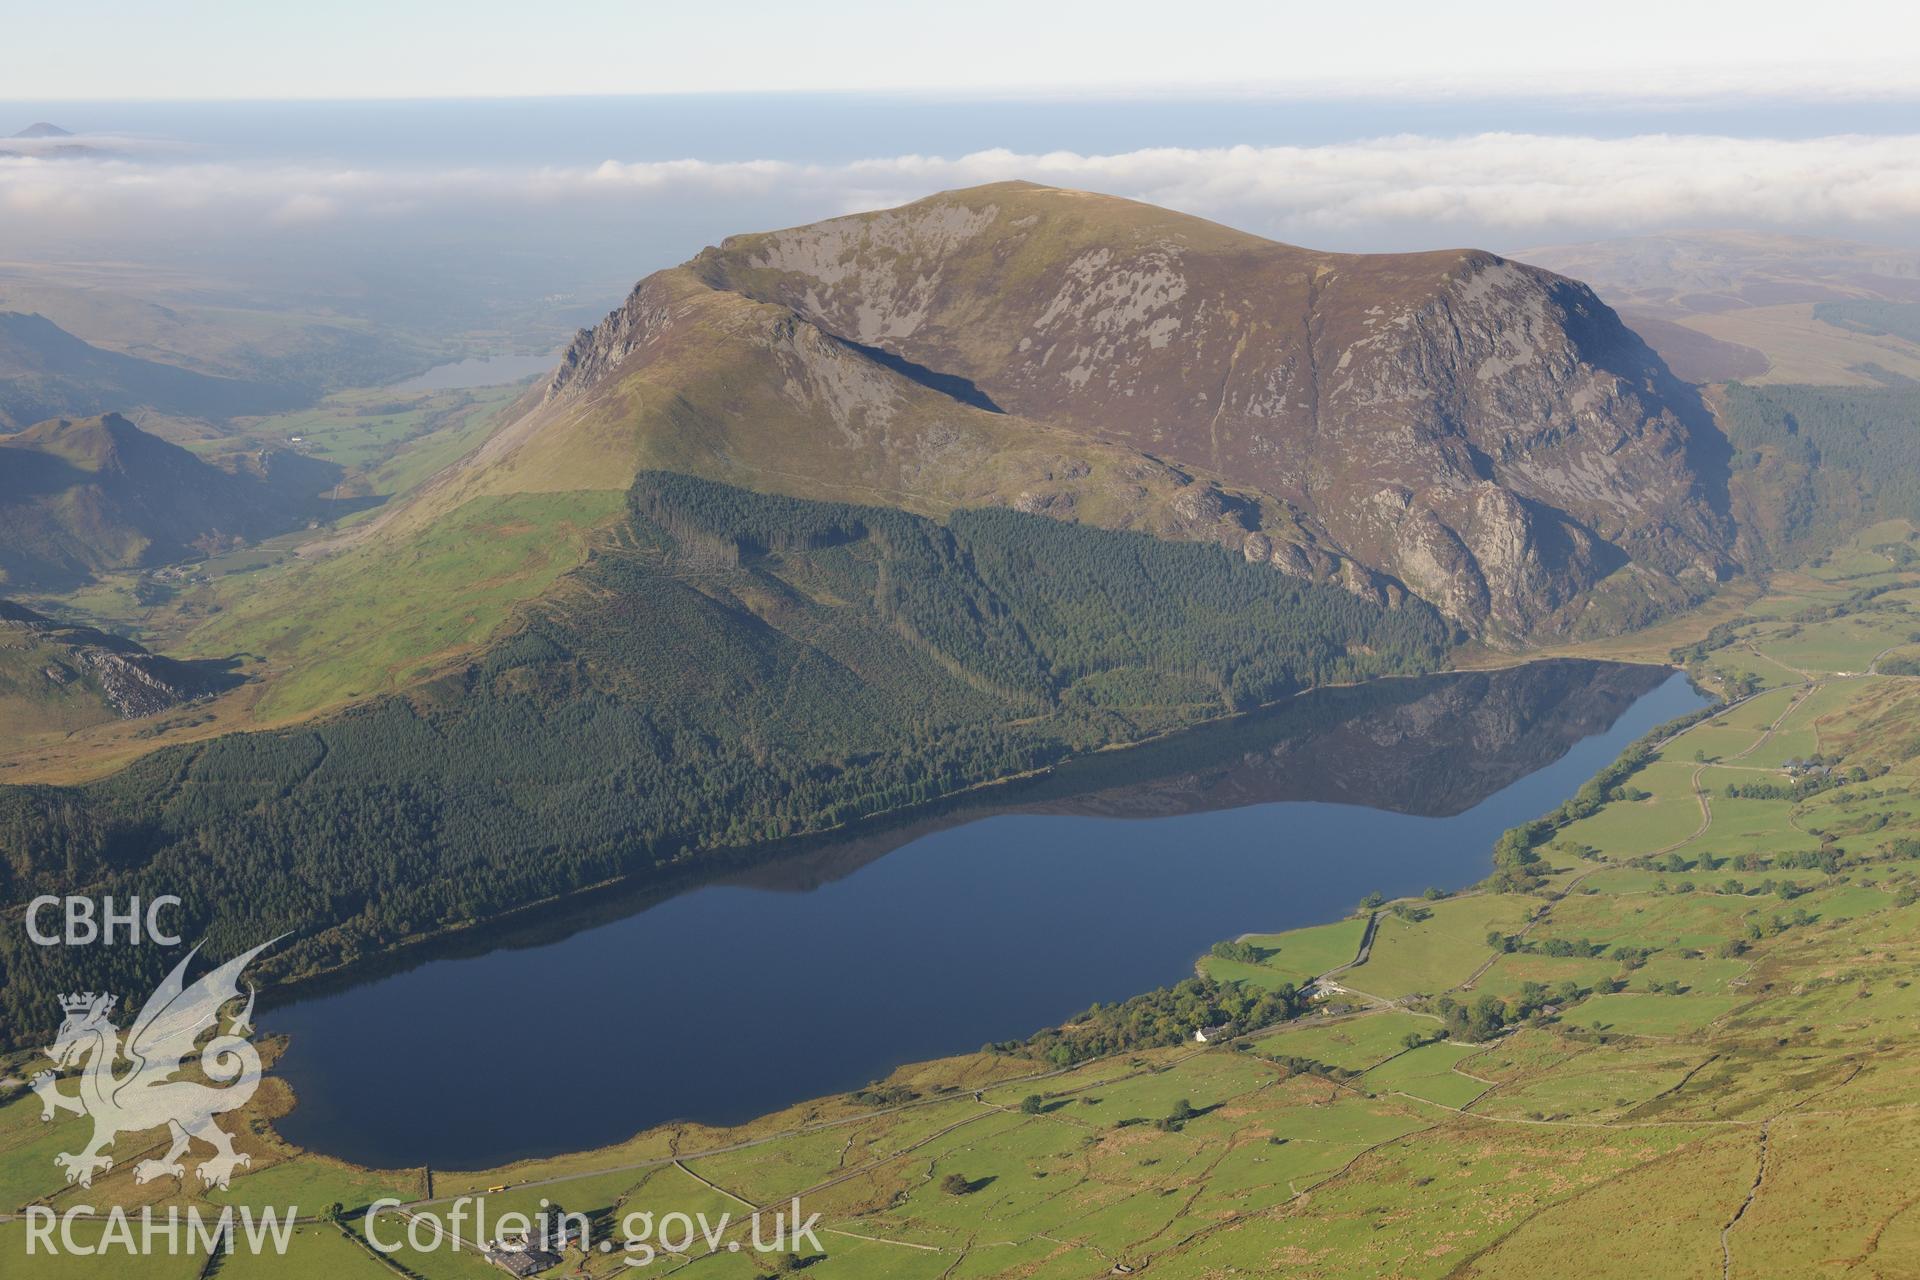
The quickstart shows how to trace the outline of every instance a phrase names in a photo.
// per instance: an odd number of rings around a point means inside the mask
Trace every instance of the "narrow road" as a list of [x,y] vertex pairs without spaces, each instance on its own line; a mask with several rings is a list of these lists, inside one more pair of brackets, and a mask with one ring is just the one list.
[[1793,698],[1779,716],[1765,728],[1757,739],[1740,752],[1727,759],[1731,760],[1745,759],[1762,746],[1776,732],[1789,716],[1815,694],[1822,686],[1821,682],[1809,680],[1808,684]]
[[1680,840],[1650,852],[1649,856],[1657,856],[1669,853],[1704,836],[1711,826],[1713,818],[1710,801],[1707,793],[1701,784],[1701,778],[1709,766],[1703,763],[1697,766],[1690,776],[1690,785],[1701,812],[1701,821],[1694,831]]
[[1355,958],[1318,976],[1315,981],[1322,981],[1363,965],[1367,962],[1377,932],[1379,911],[1370,911]]

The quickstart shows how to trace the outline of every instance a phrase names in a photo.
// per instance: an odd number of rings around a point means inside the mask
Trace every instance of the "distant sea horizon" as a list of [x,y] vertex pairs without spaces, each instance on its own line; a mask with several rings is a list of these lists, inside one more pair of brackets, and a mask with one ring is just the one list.
[[1259,95],[1095,94],[1049,97],[890,93],[718,93],[713,94],[431,99],[44,101],[0,99],[0,138],[42,119],[79,133],[129,134],[187,144],[190,154],[317,163],[556,164],[636,163],[694,158],[714,162],[765,160],[830,163],[896,155],[960,156],[994,148],[1108,154],[1160,147],[1315,146],[1402,135],[1453,136],[1512,131],[1524,119],[1526,132],[1616,139],[1659,132],[1802,140],[1836,134],[1920,134],[1920,101],[1751,99],[1621,102],[1574,97],[1446,96],[1312,98]]
[[[432,339],[495,333],[500,352],[542,345],[614,307],[637,280],[731,236],[900,204],[950,188],[1017,177],[1137,198],[1319,251],[1398,252],[1474,247],[1514,256],[1528,248],[1665,229],[1670,211],[1685,225],[1783,230],[1913,248],[1911,219],[1853,217],[1873,176],[1901,163],[1920,132],[1920,100],[1685,99],[1680,85],[1673,101],[1494,96],[1294,98],[1258,95],[1084,94],[1042,97],[845,93],[298,101],[0,101],[0,150],[46,151],[64,139],[9,146],[7,136],[42,120],[73,131],[98,150],[77,160],[0,159],[0,237],[15,264],[114,262],[178,273],[189,286],[139,295],[172,306],[204,296],[349,314]],[[1831,169],[1828,200],[1774,201],[1769,211],[1726,193],[1811,166]],[[1803,206],[1826,220],[1791,226]],[[1805,142],[1833,137],[1835,156]],[[1727,156],[1744,139],[1760,154]]]

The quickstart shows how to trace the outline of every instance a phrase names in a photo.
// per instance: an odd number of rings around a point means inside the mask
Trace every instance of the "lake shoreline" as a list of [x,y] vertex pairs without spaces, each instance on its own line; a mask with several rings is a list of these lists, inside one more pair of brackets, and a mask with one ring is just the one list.
[[[608,922],[580,919],[580,904],[516,937],[476,931],[464,957],[415,951],[401,972],[304,987],[263,1015],[269,1030],[293,1035],[284,1077],[303,1100],[281,1132],[299,1146],[374,1167],[474,1167],[592,1148],[677,1118],[730,1125],[980,1043],[1053,1025],[1089,1000],[1116,1000],[1178,980],[1212,941],[1244,931],[1218,917],[1269,897],[1278,908],[1243,917],[1246,928],[1295,928],[1345,914],[1364,892],[1417,893],[1427,882],[1458,890],[1481,880],[1500,830],[1548,811],[1633,739],[1699,698],[1670,668],[1571,661],[1500,673],[1446,673],[1420,685],[1338,691],[1267,719],[1242,714],[1202,738],[1210,759],[1196,766],[1188,737],[1137,752],[1099,752],[1013,788],[1012,810],[951,804],[901,844],[897,822],[865,844],[836,839],[704,878],[682,893],[660,885],[606,896]],[[606,1117],[574,1111],[488,1143],[431,1122],[442,1092],[409,1082],[414,1107],[360,1098],[351,1046],[383,1025],[402,1043],[434,1024],[488,1065],[488,1081],[456,1080],[454,1089],[508,1097],[534,1078],[520,1058],[497,1060],[481,1027],[532,990],[580,993],[614,1061],[627,1041],[641,1054],[624,1103]],[[1369,728],[1459,701],[1466,725],[1489,689],[1504,690],[1494,719],[1527,726],[1526,749],[1469,780],[1444,741],[1400,748],[1438,760],[1430,786],[1406,784],[1398,757],[1383,764],[1403,790],[1380,809],[1298,777],[1330,743],[1361,747]],[[771,1008],[803,1027],[815,1053],[770,1076],[759,1068],[757,1021]],[[1445,817],[1421,817],[1473,784],[1490,797]],[[1516,688],[1538,703],[1543,720],[1498,709]],[[773,1004],[756,994],[781,973],[802,984]],[[433,1062],[453,1049],[425,1040],[404,1057]],[[1152,928],[1112,928],[1151,901]],[[1585,690],[1564,706],[1541,691]],[[1277,802],[1258,790],[1277,779],[1287,790]],[[363,1106],[392,1111],[384,1125],[361,1114]],[[682,1046],[660,1057],[661,1033]],[[1177,876],[1143,900],[1140,887]],[[960,973],[941,956],[967,955]],[[896,958],[876,973],[873,954]]]
[[[979,798],[1057,776],[1061,770],[1269,715],[1317,695],[1411,682],[1478,675],[1557,663],[1592,662],[1679,672],[1673,664],[1551,655],[1424,673],[1388,673],[1360,681],[1315,685],[1268,702],[1067,755],[1047,765],[978,781],[924,801],[880,810],[847,821],[756,844],[701,850],[695,860],[701,865],[673,874],[656,869],[631,872],[530,901],[510,910],[413,936],[374,954],[277,983],[262,992],[259,1006],[267,1012],[373,981],[447,955],[476,954],[511,945],[513,931],[545,923],[569,933],[591,926],[592,919],[569,928],[564,914],[611,898],[617,918],[680,894],[759,870],[820,846],[852,838],[882,836],[940,816]],[[476,933],[497,930],[510,938],[478,943]]]

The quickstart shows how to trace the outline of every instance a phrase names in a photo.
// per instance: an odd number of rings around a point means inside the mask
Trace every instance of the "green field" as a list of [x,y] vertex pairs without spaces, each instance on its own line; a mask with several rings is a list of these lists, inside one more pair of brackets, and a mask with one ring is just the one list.
[[1461,1073],[1457,1068],[1480,1050],[1474,1046],[1434,1043],[1404,1053],[1368,1072],[1364,1079],[1367,1089],[1399,1092],[1451,1107],[1464,1107],[1489,1089],[1489,1083]]
[[1792,638],[1768,641],[1761,646],[1763,652],[1783,663],[1820,675],[1858,675],[1864,673],[1882,650],[1908,642],[1912,628],[1903,619],[1874,617],[1864,619],[1850,618],[1806,628]]
[[1358,918],[1281,934],[1253,934],[1241,940],[1267,953],[1257,964],[1209,956],[1200,962],[1203,971],[1220,981],[1248,981],[1268,988],[1285,982],[1300,986],[1310,979],[1355,959],[1366,922]]
[[[1920,680],[1827,678],[1774,734],[1768,729],[1792,694],[1774,693],[1689,729],[1591,815],[1550,834],[1540,847],[1552,869],[1382,914],[1369,959],[1335,978],[1351,991],[1340,1014],[1309,1011],[1226,1044],[1151,1044],[1059,1068],[1014,1048],[904,1067],[894,1079],[913,1101],[881,1113],[844,1098],[816,1100],[735,1129],[669,1125],[607,1150],[435,1178],[439,1197],[503,1183],[502,1206],[550,1197],[601,1218],[633,1209],[716,1213],[798,1197],[826,1228],[803,1272],[829,1277],[1087,1277],[1112,1274],[1450,1277],[1920,1275],[1920,1230],[1909,1213],[1920,1153],[1909,1119],[1920,1098],[1920,988],[1911,971],[1920,947]],[[241,1144],[262,1157],[230,1195],[239,1202],[417,1193],[419,1172],[365,1173],[283,1149],[262,1110]],[[1850,598],[1814,580],[1757,608],[1739,643],[1768,652],[1773,631],[1793,629],[1791,655],[1810,671],[1846,670],[1862,637],[1846,615],[1809,621],[1806,610]],[[1274,987],[1352,960],[1360,920],[1248,937],[1258,962],[1203,961],[1214,979]],[[11,1202],[72,1199],[50,1165],[75,1126],[40,1127],[32,1102],[0,1106],[0,1185]],[[303,1226],[291,1260],[229,1259],[218,1275],[392,1276],[332,1226]],[[1774,799],[1726,798],[1728,780],[1791,782],[1772,763],[1805,733],[1841,770],[1835,783]],[[775,1271],[772,1260],[722,1250],[660,1259],[650,1271],[745,1279]],[[470,1253],[404,1253],[401,1274],[461,1280],[497,1274]],[[136,1280],[197,1277],[197,1261],[153,1260],[115,1270]],[[562,1274],[632,1275],[617,1255],[570,1256]],[[136,1196],[118,1170],[91,1193],[102,1204]],[[1470,1040],[1451,1031],[1480,1004],[1494,1020]],[[32,1275],[100,1275],[62,1259]],[[1712,809],[1706,831],[1692,782],[1696,769]],[[20,1247],[21,1227],[0,1224],[0,1249]],[[1823,572],[1859,571],[1855,558],[1836,557]],[[1701,769],[1695,751],[1726,758]]]
[[1342,985],[1389,1000],[1418,992],[1433,993],[1464,981],[1490,956],[1484,939],[1491,930],[1514,931],[1524,923],[1533,904],[1508,895],[1474,895],[1425,904],[1431,917],[1416,924],[1383,914],[1369,960],[1339,978]]
[[1710,769],[1702,776],[1702,785],[1708,788],[1714,817],[1711,828],[1672,850],[1691,861],[1706,853],[1721,857],[1753,852],[1782,852],[1815,847],[1817,839],[1793,825],[1796,806],[1790,801],[1730,797],[1720,792],[1725,786],[1764,777],[1777,781],[1778,775],[1757,774],[1746,771]]
[[1626,783],[1630,788],[1647,793],[1647,798],[1626,798],[1608,805],[1595,815],[1569,825],[1562,833],[1565,841],[1638,855],[1663,850],[1688,841],[1701,826],[1702,813],[1691,783],[1696,764],[1661,760],[1646,767]]
[[[248,422],[241,430],[243,440],[256,446],[290,449],[337,465],[353,473],[398,475],[411,474],[421,478],[458,457],[463,449],[448,453],[463,438],[468,449],[493,425],[497,414],[517,396],[519,386],[431,393],[368,389],[336,392],[311,408]],[[361,485],[372,493],[391,494],[405,486]],[[416,455],[442,459],[436,465]],[[217,446],[231,449],[231,441],[221,440]]]
[[[234,591],[217,619],[194,633],[182,654],[216,656],[242,652],[258,656],[276,675],[258,710],[267,717],[292,716],[396,689],[423,676],[487,638],[506,620],[512,608],[584,561],[591,532],[618,512],[619,494],[587,493],[474,499],[432,528],[398,545],[378,539],[282,574],[267,583]],[[385,586],[397,552],[411,580],[423,588],[396,595]]]

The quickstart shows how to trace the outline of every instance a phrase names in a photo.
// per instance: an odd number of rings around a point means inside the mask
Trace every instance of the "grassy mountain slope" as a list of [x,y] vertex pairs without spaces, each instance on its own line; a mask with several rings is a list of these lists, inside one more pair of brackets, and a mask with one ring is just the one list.
[[[1477,252],[1361,256],[1316,254],[1126,200],[1010,183],[935,196],[907,207],[729,241],[639,285],[624,307],[577,341],[518,439],[626,422],[664,464],[768,490],[824,497],[853,490],[905,504],[994,502],[1091,522],[1220,540],[1282,571],[1382,598],[1409,589],[1496,641],[1577,628],[1610,629],[1705,590],[1728,567],[1723,456],[1699,401],[1583,286]],[[1154,483],[1169,468],[1202,488]]]
[[403,688],[467,659],[507,624],[516,609],[543,596],[561,576],[584,564],[595,536],[620,517],[622,493],[601,491],[485,495],[464,502],[429,524],[356,539],[334,554],[304,560],[257,580],[242,580],[215,587],[211,617],[182,638],[180,652],[201,659],[244,653],[260,660],[266,686],[252,712],[256,720],[278,724]]
[[[187,899],[186,917],[213,937],[296,929],[280,974],[345,964],[400,942],[620,875],[667,876],[765,840],[830,827],[1315,685],[1437,666],[1452,630],[1425,605],[1390,609],[1270,571],[1218,548],[1082,527],[1001,509],[956,513],[946,525],[893,510],[767,497],[667,473],[644,473],[632,490],[627,521],[479,656],[432,680],[300,728],[241,734],[159,751],[95,785],[0,788],[0,843],[9,902],[54,882],[123,894],[164,884]],[[133,974],[60,971],[62,963],[146,964],[139,956],[68,958],[0,942],[7,1039],[39,1020],[52,987]]]

